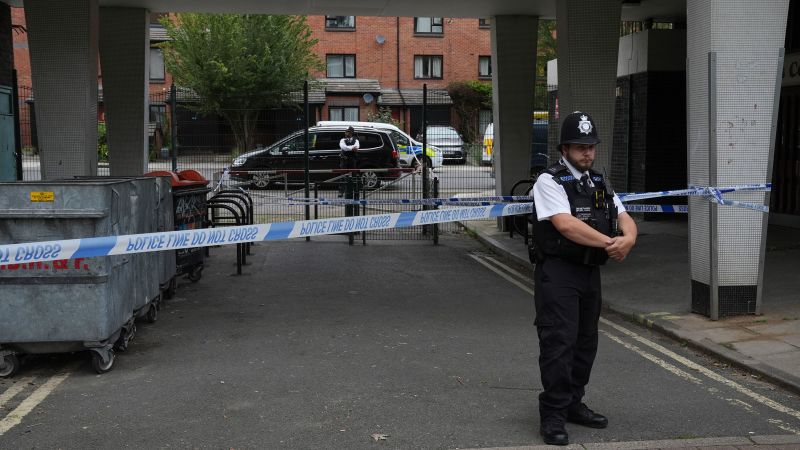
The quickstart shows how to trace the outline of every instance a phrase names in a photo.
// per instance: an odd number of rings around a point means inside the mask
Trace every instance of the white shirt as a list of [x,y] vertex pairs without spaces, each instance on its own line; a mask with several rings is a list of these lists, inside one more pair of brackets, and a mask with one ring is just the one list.
[[[554,215],[562,213],[571,214],[571,210],[567,194],[564,188],[556,182],[551,174],[544,172],[538,178],[531,191],[534,199],[538,221],[549,220]],[[582,173],[572,166],[569,162],[562,158],[559,162],[567,167],[572,175],[578,180],[584,175],[589,175],[588,171]],[[618,196],[614,192],[614,202],[617,208],[619,214],[626,212],[624,207]],[[594,186],[590,176],[589,185]]]
[[359,140],[354,138],[354,144],[352,145],[347,145],[346,143],[346,139],[348,138],[342,138],[340,141],[340,149],[345,153],[351,153],[355,150],[359,150]]

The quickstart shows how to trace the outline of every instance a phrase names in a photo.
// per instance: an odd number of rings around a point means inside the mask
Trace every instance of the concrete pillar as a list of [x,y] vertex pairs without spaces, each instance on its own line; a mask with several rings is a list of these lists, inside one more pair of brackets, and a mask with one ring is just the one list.
[[61,1],[25,0],[26,19],[29,35],[29,44],[42,179],[52,179],[83,175],[97,175],[97,112],[98,38],[98,0],[68,0]]
[[494,141],[495,148],[494,159],[496,190],[497,195],[509,195],[511,189],[517,181],[529,178],[530,156],[532,137],[532,129],[538,26],[538,17],[530,16],[495,16],[492,20],[491,30],[492,46],[492,70]]
[[16,181],[16,174],[15,145],[12,84],[13,58],[13,44],[10,7],[4,3],[0,3],[0,181]]
[[149,11],[140,8],[100,7],[100,49],[103,91],[110,170],[112,176],[140,175],[147,172],[148,153],[147,125],[149,118],[148,104],[149,70]]
[[[687,30],[688,178],[689,186],[721,186],[770,182],[783,47],[789,0],[689,0],[687,6]],[[729,206],[718,206],[703,198],[689,198],[689,233],[692,294],[692,310],[713,318],[737,314],[760,313],[763,269],[768,214]],[[768,195],[763,192],[724,193],[728,199],[769,205]]]
[[617,0],[597,0],[589,4],[583,0],[559,0],[557,4],[556,16],[557,38],[559,131],[562,118],[574,111],[579,110],[589,112],[597,124],[599,136],[603,143],[599,145],[594,167],[601,172],[605,167],[610,177],[611,169],[611,152],[613,148],[613,132],[618,55],[621,13],[621,2]]

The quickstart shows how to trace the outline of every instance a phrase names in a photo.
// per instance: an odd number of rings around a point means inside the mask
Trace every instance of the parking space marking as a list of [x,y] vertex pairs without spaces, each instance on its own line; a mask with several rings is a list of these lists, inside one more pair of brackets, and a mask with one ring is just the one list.
[[20,423],[24,417],[28,414],[37,406],[65,380],[73,371],[69,370],[64,373],[52,376],[42,385],[34,391],[31,395],[26,398],[12,411],[2,419],[0,419],[0,437],[12,428]]
[[638,347],[632,344],[625,342],[619,338],[603,330],[598,330],[604,335],[613,341],[634,352],[664,369],[674,374],[679,377],[696,384],[701,385],[702,381],[698,378],[683,370],[650,353],[642,350]]
[[[605,318],[601,317],[600,322],[630,338],[653,349],[672,360],[715,381],[772,409],[800,420],[800,412],[757,393],[723,376],[660,345],[628,329]],[[668,371],[695,384],[702,384],[701,380],[676,366],[656,356],[644,351],[633,344],[629,344],[605,331],[601,330],[602,333],[613,341],[633,351]],[[485,261],[482,259],[489,259],[501,266],[510,269],[503,264],[489,257],[481,257],[472,254],[468,255],[478,262],[529,294],[534,295],[533,290],[507,273]],[[770,422],[782,429],[800,435],[800,431],[776,419],[770,419]],[[519,277],[525,276],[511,268],[510,272]]]
[[4,406],[7,402],[14,398],[18,393],[24,390],[27,385],[33,381],[33,377],[27,377],[19,380],[5,391],[0,394],[0,408]]
[[480,257],[473,254],[469,254],[469,256],[482,265],[491,270],[497,274],[511,283],[515,285],[524,291],[529,293],[530,295],[534,295],[534,291],[509,275],[485,261]]
[[788,407],[755,392],[697,363],[677,354],[670,350],[604,318],[600,317],[600,321],[604,324],[613,328],[625,335],[665,355],[689,368],[698,372],[715,381],[716,381],[777,411],[792,416],[800,421],[800,411]]

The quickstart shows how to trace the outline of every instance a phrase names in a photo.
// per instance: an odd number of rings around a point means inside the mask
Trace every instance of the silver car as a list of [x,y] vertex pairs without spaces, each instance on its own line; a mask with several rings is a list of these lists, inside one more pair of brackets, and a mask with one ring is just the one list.
[[426,128],[427,138],[427,143],[436,147],[442,151],[444,161],[452,161],[462,164],[466,163],[467,155],[462,138],[452,126],[438,125],[430,125]]

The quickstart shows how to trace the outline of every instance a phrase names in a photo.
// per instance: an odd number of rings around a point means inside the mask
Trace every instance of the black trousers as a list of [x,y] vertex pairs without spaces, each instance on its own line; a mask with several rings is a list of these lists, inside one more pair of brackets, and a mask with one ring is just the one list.
[[540,417],[542,421],[549,419],[564,419],[569,406],[581,402],[589,380],[598,345],[598,324],[601,308],[601,284],[599,267],[579,264],[555,258],[547,258],[536,265],[534,272],[536,323],[540,349],[539,362],[543,391],[539,396]]
[[[358,168],[358,162],[356,156],[350,156],[340,155],[340,169],[354,169]],[[338,180],[338,190],[341,197],[346,191],[345,187],[347,180],[346,178],[342,178]],[[349,176],[356,176],[356,174],[352,174]]]

